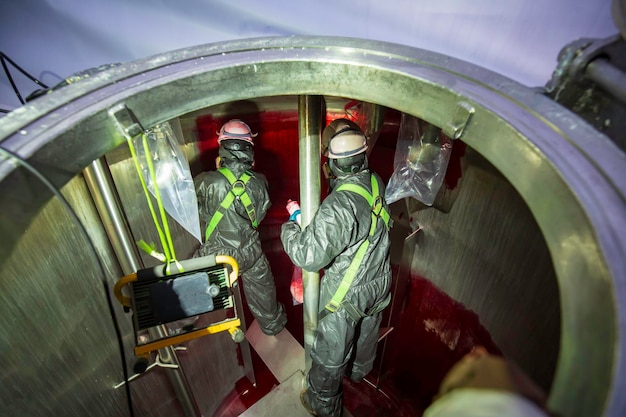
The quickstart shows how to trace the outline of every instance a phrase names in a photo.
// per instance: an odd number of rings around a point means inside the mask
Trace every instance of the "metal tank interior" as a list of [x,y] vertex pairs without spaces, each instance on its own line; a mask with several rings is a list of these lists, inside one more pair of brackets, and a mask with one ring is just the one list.
[[[292,305],[289,287],[293,268],[281,247],[278,230],[287,217],[283,203],[299,196],[303,183],[324,189],[314,153],[306,153],[327,121],[346,114],[365,118],[372,142],[369,163],[387,181],[393,172],[398,128],[403,113],[421,119],[453,140],[453,149],[444,184],[431,207],[408,197],[392,204],[394,289],[392,306],[386,310],[383,327],[393,330],[381,340],[375,370],[365,384],[346,386],[346,408],[354,415],[419,415],[430,401],[445,371],[474,345],[481,344],[514,360],[549,393],[549,405],[564,416],[622,416],[626,409],[625,318],[626,287],[626,158],[621,148],[573,112],[541,93],[474,65],[428,51],[387,43],[341,38],[293,37],[244,40],[194,47],[102,69],[20,107],[0,121],[1,147],[19,156],[45,177],[41,178],[4,153],[0,161],[0,270],[2,415],[45,416],[122,416],[129,415],[122,360],[132,376],[134,334],[129,315],[110,297],[112,286],[122,275],[159,262],[135,249],[134,240],[158,241],[125,141],[116,126],[110,110],[124,104],[146,128],[168,120],[181,140],[193,174],[214,167],[216,130],[226,118],[241,117],[260,133],[255,155],[258,170],[267,174],[274,206],[259,230],[290,320],[287,329],[303,344],[303,305]],[[236,416],[278,385],[246,341],[236,346],[227,333],[219,333],[159,351],[156,365],[128,383],[136,416]],[[174,241],[180,258],[190,257],[199,242],[172,221]],[[88,233],[88,240],[59,198],[50,191],[50,184],[60,189]],[[111,317],[109,301],[121,330],[118,336]],[[120,354],[119,340],[124,343],[124,360]]]

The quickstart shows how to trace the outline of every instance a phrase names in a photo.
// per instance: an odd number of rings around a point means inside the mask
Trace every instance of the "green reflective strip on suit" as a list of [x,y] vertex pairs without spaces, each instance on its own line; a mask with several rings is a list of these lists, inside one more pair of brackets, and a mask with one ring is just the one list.
[[[378,217],[380,216],[388,228],[389,215],[382,205],[382,201],[380,201],[381,206],[378,214],[372,211],[372,219],[368,237],[359,247],[334,295],[324,308],[332,313],[338,309],[350,288],[364,258],[370,243],[369,238],[373,236],[376,230]],[[379,186],[376,178],[373,174],[371,177],[372,191],[372,195],[362,186],[354,184],[344,184],[338,187],[336,191],[348,191],[353,192],[363,197],[374,211],[376,200],[373,195],[382,198],[379,194]]]
[[[219,208],[212,217],[207,227],[205,234],[205,241],[207,241],[223,217],[225,212],[232,204],[236,196],[241,200],[253,226],[255,229],[258,225],[256,217],[256,211],[254,205],[245,190],[245,184],[253,177],[245,171],[238,180],[229,169],[225,167],[217,169],[228,180],[231,185],[231,189],[221,203]],[[236,182],[240,180],[244,187],[233,187]]]

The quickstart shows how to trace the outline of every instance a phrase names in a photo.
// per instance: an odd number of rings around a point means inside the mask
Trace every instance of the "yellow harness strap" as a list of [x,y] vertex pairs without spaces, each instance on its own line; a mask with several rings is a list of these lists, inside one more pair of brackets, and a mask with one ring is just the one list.
[[[389,214],[383,205],[383,201],[379,191],[379,186],[376,177],[372,174],[371,179],[372,194],[370,194],[364,187],[354,184],[344,184],[338,187],[336,191],[348,191],[356,193],[365,198],[372,208],[372,220],[368,238],[361,243],[337,290],[329,302],[326,304],[325,309],[330,313],[334,312],[339,308],[353,281],[359,269],[370,244],[370,238],[374,235],[379,217],[383,220],[387,228],[389,228]],[[322,315],[320,319],[324,317],[327,313]]]
[[245,172],[237,179],[228,167],[223,167],[217,170],[223,175],[224,175],[231,185],[231,189],[221,203],[218,209],[211,218],[205,232],[205,241],[207,241],[230,206],[231,206],[235,199],[239,199],[242,203],[254,228],[258,226],[255,207],[246,191],[246,185],[252,177],[251,173]]

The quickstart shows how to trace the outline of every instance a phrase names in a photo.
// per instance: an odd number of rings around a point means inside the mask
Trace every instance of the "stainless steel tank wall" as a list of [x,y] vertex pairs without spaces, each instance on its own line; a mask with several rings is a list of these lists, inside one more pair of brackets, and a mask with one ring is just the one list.
[[[350,39],[293,37],[259,39],[210,45],[177,51],[113,68],[43,97],[4,117],[0,124],[1,145],[30,161],[60,187],[70,181],[87,165],[124,142],[107,110],[113,105],[124,102],[146,127],[196,110],[237,100],[284,95],[334,95],[375,103],[417,116],[459,137],[487,161],[507,180],[530,210],[544,238],[558,282],[561,305],[560,346],[550,397],[551,406],[566,416],[623,415],[626,399],[619,394],[626,389],[626,367],[624,363],[625,237],[619,232],[626,229],[626,192],[624,155],[608,139],[541,94],[476,66],[422,50],[397,45]],[[36,257],[22,248],[26,228],[40,217],[39,210],[51,198],[48,192],[9,162],[0,162],[0,205],[4,213],[0,226],[7,239],[0,243],[0,255],[12,254],[19,261]],[[45,358],[53,357],[55,350],[43,345],[33,349],[37,339],[22,332],[14,312],[1,326],[7,345],[17,333],[26,338],[24,357],[39,350]],[[69,277],[58,270],[47,274],[43,266],[34,269],[32,283],[78,281],[94,267],[92,263]],[[504,311],[512,317],[517,313],[506,309],[506,302],[495,296],[487,303],[465,300],[482,318]],[[112,393],[108,383],[85,384],[84,399],[98,392],[116,399],[102,415],[113,415],[121,409],[119,393]],[[100,381],[101,373],[84,363],[86,346],[79,346],[77,356],[81,362],[80,372],[59,374],[69,383],[77,378]],[[6,303],[28,304],[29,295],[18,290],[21,283],[6,280],[4,270],[1,275]],[[13,386],[27,393],[37,366],[21,359]],[[464,298],[467,290],[441,281],[455,297]],[[90,305],[82,316],[103,316],[107,310]],[[111,344],[112,335],[100,334],[98,347]],[[451,236],[456,230],[447,225],[438,229]],[[539,350],[525,354],[526,360],[543,353]],[[523,346],[526,340],[509,340],[510,345]],[[32,191],[30,195],[15,195],[15,189]],[[115,352],[103,355],[113,365]],[[61,303],[49,307],[54,311],[63,311]],[[423,220],[436,226],[435,219]],[[533,289],[542,286],[533,281]]]
[[[3,369],[0,414],[11,415],[17,412],[24,416],[43,415],[125,415],[127,407],[123,389],[113,389],[122,379],[120,353],[108,308],[101,273],[89,248],[89,243],[58,200],[53,199],[43,206],[3,264],[0,283],[2,302],[2,354],[0,360]],[[96,245],[97,253],[105,262],[108,283],[113,286],[112,278],[121,275],[85,184],[79,175],[63,188],[64,194],[85,225]],[[158,372],[133,384],[133,390],[137,395],[137,405],[141,407],[141,398],[153,391],[158,399],[171,397],[166,385],[158,382]],[[129,321],[120,320],[126,346],[131,347],[133,342]],[[118,307],[117,314],[121,318],[125,314]],[[145,403],[144,407],[156,405]],[[129,359],[131,350],[127,349]]]
[[427,278],[466,308],[479,313],[480,320],[504,355],[514,360],[541,386],[549,393],[557,361],[560,342],[560,300],[556,277],[549,251],[540,229],[524,201],[513,187],[494,167],[471,148],[467,148],[462,159],[462,176],[456,188],[450,191],[442,189],[435,203],[440,209],[427,208],[413,200],[408,205],[407,210],[414,223],[413,227],[419,227],[412,259],[412,270],[418,275]]
[[[113,388],[123,381],[122,366],[116,336],[108,308],[100,270],[85,238],[58,200],[52,199],[42,207],[2,265],[0,284],[3,321],[0,327],[2,347],[1,365],[3,369],[0,415],[49,416],[128,416],[124,387]],[[211,415],[245,372],[229,334],[221,333],[186,343],[187,349],[177,355],[188,379],[193,381],[192,390],[199,409],[206,415]],[[78,175],[61,190],[88,230],[99,256],[105,261],[107,282],[110,290],[122,274],[82,176]],[[168,416],[184,414],[166,374],[167,368],[156,367],[131,382],[134,408],[137,416]],[[150,241],[157,241],[147,210],[140,212],[146,203],[136,176],[125,173],[125,169],[135,169],[129,159],[111,165],[130,220],[136,234]],[[118,320],[122,328],[128,366],[132,367],[134,339],[130,318],[114,300]],[[176,248],[192,247],[192,243],[181,230],[173,230],[178,237]]]

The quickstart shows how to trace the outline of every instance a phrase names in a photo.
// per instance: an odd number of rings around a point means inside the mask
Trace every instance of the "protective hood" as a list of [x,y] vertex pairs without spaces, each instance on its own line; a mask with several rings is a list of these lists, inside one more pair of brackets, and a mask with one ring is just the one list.
[[354,173],[347,173],[343,171],[336,166],[336,161],[329,159],[328,164],[330,170],[332,174],[328,179],[329,188],[331,191],[334,189],[338,182],[342,183],[346,181],[350,177],[358,174],[366,170],[369,172],[368,167],[368,160],[366,156],[358,172]]
[[254,151],[251,149],[246,149],[234,150],[224,146],[220,146],[219,150],[219,154],[222,166],[225,166],[229,168],[238,176],[243,172],[252,168],[254,157]]

